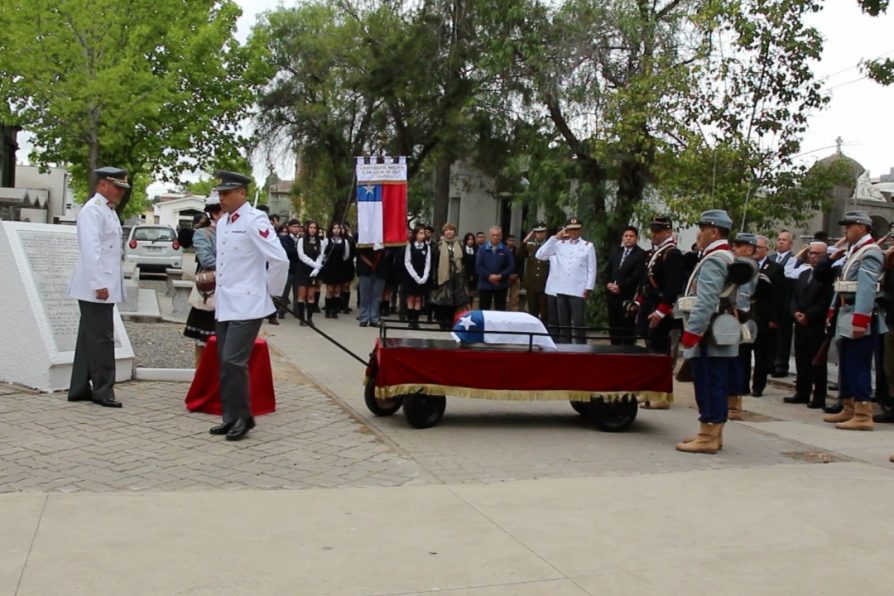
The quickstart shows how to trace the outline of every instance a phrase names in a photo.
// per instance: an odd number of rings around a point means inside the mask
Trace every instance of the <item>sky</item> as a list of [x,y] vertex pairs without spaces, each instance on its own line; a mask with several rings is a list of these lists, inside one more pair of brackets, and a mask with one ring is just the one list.
[[[826,0],[824,9],[809,20],[821,33],[825,40],[822,58],[815,66],[816,76],[822,80],[832,100],[824,110],[810,115],[808,130],[803,140],[801,159],[808,163],[831,154],[835,150],[836,138],[841,137],[843,152],[861,163],[875,178],[894,169],[894,86],[884,87],[864,77],[858,66],[862,59],[884,56],[894,58],[894,6],[882,17],[870,17],[861,13],[856,0]],[[259,14],[283,6],[295,6],[298,0],[236,0],[244,12],[238,23],[237,36],[242,40],[246,39]],[[291,178],[291,159],[277,166],[279,178]],[[253,173],[259,183],[268,175],[260,159]],[[164,191],[164,185],[152,184],[149,190],[149,196]],[[24,159],[30,146],[20,153],[20,159]]]

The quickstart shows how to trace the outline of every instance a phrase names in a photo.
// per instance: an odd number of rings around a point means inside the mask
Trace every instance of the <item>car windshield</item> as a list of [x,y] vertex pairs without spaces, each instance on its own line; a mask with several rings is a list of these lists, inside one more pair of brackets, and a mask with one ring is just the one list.
[[133,240],[140,241],[157,241],[172,242],[175,238],[173,230],[165,227],[144,227],[140,228],[136,228],[133,236]]

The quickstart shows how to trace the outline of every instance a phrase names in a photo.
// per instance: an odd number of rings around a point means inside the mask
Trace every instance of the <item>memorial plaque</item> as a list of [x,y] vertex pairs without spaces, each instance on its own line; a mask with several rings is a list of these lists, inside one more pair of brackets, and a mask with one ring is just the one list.
[[[17,222],[0,222],[0,280],[0,302],[4,309],[4,341],[0,343],[0,380],[19,383],[47,391],[66,389],[70,378],[80,316],[77,300],[68,297],[68,287],[79,253],[76,227],[70,226]],[[116,370],[116,381],[128,380],[132,375],[134,354],[117,308],[114,313]]]

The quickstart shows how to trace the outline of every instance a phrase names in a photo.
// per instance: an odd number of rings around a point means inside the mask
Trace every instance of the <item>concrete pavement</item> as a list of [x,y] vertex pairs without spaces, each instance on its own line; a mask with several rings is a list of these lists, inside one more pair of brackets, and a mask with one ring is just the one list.
[[[678,404],[669,411],[643,412],[628,433],[610,434],[593,430],[564,403],[492,402],[449,398],[444,421],[436,429],[412,430],[400,415],[375,419],[362,404],[362,366],[290,318],[264,331],[272,347],[280,410],[259,420],[259,426],[244,443],[228,444],[206,434],[214,418],[183,412],[184,383],[135,383],[119,386],[126,408],[110,411],[0,385],[0,574],[0,594],[418,594],[435,592],[482,595],[647,594],[889,594],[893,468],[886,458],[894,449],[894,426],[880,425],[874,433],[834,431],[807,408],[781,404],[782,390],[771,390],[762,399],[746,399],[749,421],[727,425],[725,450],[716,456],[680,455],[672,444],[696,427],[690,386],[677,387]],[[377,333],[345,317],[318,323],[362,356],[370,351]]]

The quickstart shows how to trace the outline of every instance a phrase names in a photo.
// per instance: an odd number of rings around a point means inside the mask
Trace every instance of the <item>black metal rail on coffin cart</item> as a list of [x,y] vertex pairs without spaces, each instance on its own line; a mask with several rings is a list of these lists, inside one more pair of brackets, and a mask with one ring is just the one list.
[[[378,362],[374,350],[368,361],[364,400],[369,410],[376,416],[385,417],[393,415],[402,408],[407,422],[416,429],[435,427],[442,418],[446,408],[446,395],[429,395],[420,391],[387,398],[377,398],[375,393]],[[574,410],[601,430],[609,432],[619,432],[628,428],[635,421],[639,408],[636,394],[630,393],[619,399],[609,400],[598,394],[592,395],[589,401],[569,401]],[[436,323],[418,323],[419,328],[411,328],[408,323],[398,320],[382,319],[379,328],[379,336],[384,346],[390,332],[411,331],[434,335],[443,335],[451,333],[453,329],[443,329]],[[602,327],[581,328],[573,327],[553,327],[553,332],[557,329],[569,329],[574,333],[573,337],[583,337],[589,340],[609,340],[608,328]],[[551,333],[496,331],[490,331],[504,335],[528,336],[526,351],[541,349],[534,344],[534,338],[540,336],[551,336]],[[625,345],[620,351],[644,352],[645,348]],[[517,346],[524,347],[524,343]]]

